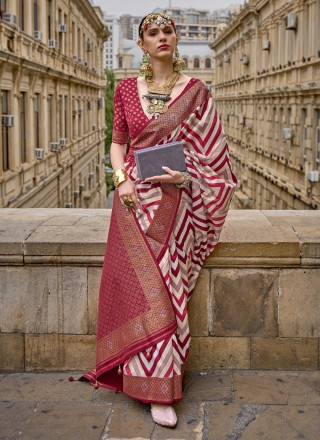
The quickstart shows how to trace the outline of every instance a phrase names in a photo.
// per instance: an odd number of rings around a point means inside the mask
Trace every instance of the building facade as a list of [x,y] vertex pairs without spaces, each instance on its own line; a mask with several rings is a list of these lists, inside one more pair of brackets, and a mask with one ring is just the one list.
[[163,11],[174,18],[176,30],[182,40],[204,40],[211,42],[215,40],[220,29],[230,21],[232,14],[229,10],[214,11],[204,10],[199,10],[192,8],[170,7],[163,10],[159,9],[159,11]]
[[[163,12],[172,16],[175,20],[175,24],[180,41],[179,47],[181,55],[185,58],[188,74],[198,77],[208,84],[212,84],[213,75],[209,75],[209,70],[213,64],[213,55],[209,45],[220,32],[225,28],[237,11],[237,7],[231,7],[226,9],[213,11],[205,10],[199,10],[187,8],[170,8],[165,9],[157,8],[152,12]],[[143,17],[133,16],[126,14],[117,19],[113,16],[105,16],[105,20],[109,28],[111,35],[106,44],[106,68],[117,69],[115,77],[119,80],[129,75],[122,69],[131,69],[135,75],[139,64],[138,58],[140,59],[141,52],[137,45],[139,38],[139,25]],[[199,53],[195,53],[196,49],[200,49]],[[113,52],[113,58],[109,55]]]
[[104,207],[106,195],[103,169],[105,128],[104,117],[104,96],[106,83],[103,73],[103,44],[108,35],[100,8],[93,7],[90,0],[0,0],[0,85],[1,89],[0,110],[1,135],[0,140],[0,207]]
[[216,57],[215,88],[215,100],[225,128],[236,173],[240,181],[240,186],[236,194],[239,207],[259,209],[320,209],[320,184],[319,180],[320,162],[320,0],[297,0],[291,3],[284,0],[250,0],[220,37],[211,45]]
[[[184,60],[187,68],[183,71],[186,75],[200,79],[211,89],[214,81],[214,58],[211,49],[206,41],[179,40],[179,49],[180,55]],[[139,75],[139,69],[143,54],[136,41],[130,40],[122,40],[119,49],[117,67],[114,72],[116,83],[125,78]]]
[[119,48],[120,34],[120,25],[119,20],[117,16],[111,15],[104,15],[104,21],[108,29],[109,33],[109,37],[104,45],[104,55],[105,53],[104,62],[105,69],[112,70],[116,67],[117,63],[117,56]]

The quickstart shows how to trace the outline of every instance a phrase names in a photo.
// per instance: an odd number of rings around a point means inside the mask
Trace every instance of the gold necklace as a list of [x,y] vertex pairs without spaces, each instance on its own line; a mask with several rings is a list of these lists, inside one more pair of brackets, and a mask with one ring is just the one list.
[[148,94],[142,96],[149,99],[150,103],[147,107],[147,112],[151,114],[152,117],[156,119],[162,114],[168,112],[168,106],[164,103],[171,99],[170,95],[174,86],[179,79],[180,73],[178,72],[172,72],[167,81],[161,86],[155,82],[153,76],[145,78],[147,83],[148,89]]
[[168,78],[166,82],[162,85],[157,84],[154,80],[153,76],[147,77],[146,78],[147,85],[148,87],[148,92],[151,93],[165,94],[170,95],[174,86],[176,83],[181,73],[173,71]]

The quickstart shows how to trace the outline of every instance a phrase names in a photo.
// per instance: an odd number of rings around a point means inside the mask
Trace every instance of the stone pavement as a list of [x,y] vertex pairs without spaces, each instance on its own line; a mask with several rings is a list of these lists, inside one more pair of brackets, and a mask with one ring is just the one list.
[[105,440],[109,439],[200,440],[290,440],[298,439],[320,440],[320,371],[303,371],[297,372],[279,371],[221,370],[209,372],[187,372],[185,380],[184,400],[175,405],[178,416],[178,426],[174,429],[163,428],[153,423],[148,406],[102,388],[96,390],[86,382],[68,382],[69,373],[21,373],[0,375],[0,440]]

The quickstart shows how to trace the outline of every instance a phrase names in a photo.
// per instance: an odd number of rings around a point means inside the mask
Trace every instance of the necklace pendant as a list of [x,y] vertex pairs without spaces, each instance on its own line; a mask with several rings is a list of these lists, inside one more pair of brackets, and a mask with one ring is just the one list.
[[157,112],[153,112],[155,113],[152,113],[151,117],[155,119],[157,119],[160,115],[161,114]]

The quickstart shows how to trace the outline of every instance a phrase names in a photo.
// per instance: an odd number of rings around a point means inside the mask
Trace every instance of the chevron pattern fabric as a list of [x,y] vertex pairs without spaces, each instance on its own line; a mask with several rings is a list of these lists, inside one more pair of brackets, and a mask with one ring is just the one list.
[[[182,190],[182,195],[171,235],[159,262],[159,266],[170,293],[177,322],[177,329],[174,334],[148,349],[153,357],[148,359],[146,351],[138,353],[125,362],[124,371],[127,391],[130,395],[132,381],[136,385],[136,377],[140,378],[141,390],[146,401],[160,401],[164,403],[181,399],[181,387],[172,387],[171,393],[158,387],[157,396],[148,396],[148,378],[172,378],[172,383],[176,382],[176,376],[181,377],[189,353],[190,335],[188,320],[187,302],[193,290],[200,270],[204,260],[214,249],[217,243],[226,217],[230,201],[237,181],[231,167],[227,143],[211,96],[197,108],[190,116],[160,142],[165,143],[179,140],[183,142],[188,170],[192,177],[191,188]],[[136,180],[141,210],[138,219],[142,231],[146,234],[156,214],[163,196],[161,184],[143,184]],[[137,179],[135,167],[132,163],[127,165],[127,170],[133,179]]]
[[[134,398],[145,402],[172,403],[182,398],[182,378],[189,351],[190,337],[187,306],[203,262],[212,252],[217,244],[237,181],[231,167],[227,143],[210,92],[199,80],[191,79],[183,92],[169,106],[169,110],[156,120],[148,120],[142,109],[137,92],[136,79],[126,79],[119,84],[116,96],[116,139],[131,135],[130,146],[124,166],[130,178],[135,183],[140,204],[140,211],[127,212],[121,204],[116,190],[100,289],[97,343],[97,361],[96,368],[82,377],[94,383],[115,390],[119,390]],[[184,146],[187,168],[192,178],[191,186],[180,190],[174,185],[162,185],[158,183],[144,183],[138,179],[133,153],[136,149],[180,140]],[[117,374],[118,364],[123,375]],[[137,126],[134,115],[139,115]],[[132,114],[126,118],[126,112]]]

